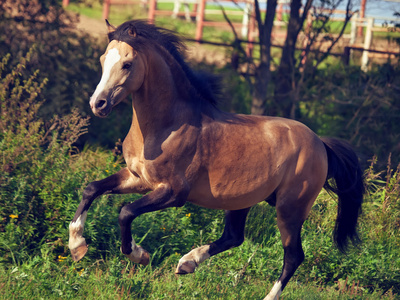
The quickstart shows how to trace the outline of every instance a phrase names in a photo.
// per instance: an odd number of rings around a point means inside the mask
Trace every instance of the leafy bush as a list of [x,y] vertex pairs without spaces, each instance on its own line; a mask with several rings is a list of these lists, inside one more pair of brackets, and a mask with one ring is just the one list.
[[[92,114],[88,105],[89,99],[100,79],[101,73],[100,56],[106,47],[106,33],[103,39],[99,40],[76,29],[76,24],[80,21],[78,16],[64,10],[61,6],[61,1],[55,0],[6,0],[0,2],[0,57],[10,54],[9,60],[11,65],[15,65],[34,46],[35,50],[31,55],[30,64],[26,66],[26,72],[21,73],[21,80],[27,80],[31,74],[36,74],[38,82],[46,81],[46,89],[42,90],[36,97],[42,101],[47,99],[41,104],[39,114],[47,121],[55,114],[62,115],[70,113],[73,108],[78,109],[84,117]],[[115,137],[124,138],[124,129],[129,127],[131,109],[129,103],[121,103],[109,119],[103,121],[94,118],[88,128],[88,135],[82,136],[78,143],[80,148],[87,142],[104,145],[111,148],[116,141]],[[11,71],[9,68],[4,71]]]
[[0,169],[2,173],[0,180],[0,216],[3,221],[0,225],[2,260],[9,261],[11,257],[15,259],[36,250],[60,226],[60,218],[65,220],[65,215],[61,210],[66,208],[63,199],[71,192],[71,170],[70,165],[74,142],[85,132],[88,120],[80,117],[76,111],[61,118],[56,116],[48,124],[37,116],[43,101],[37,99],[46,84],[46,78],[41,82],[37,82],[38,72],[34,72],[27,80],[23,80],[23,73],[35,52],[32,50],[15,65],[8,74],[3,74],[10,56],[4,57],[0,66],[1,79],[0,84],[1,113],[0,128],[0,150],[1,154]]
[[323,136],[333,136],[345,139],[351,142],[358,150],[364,163],[374,155],[379,158],[378,165],[379,170],[385,168],[384,163],[391,152],[394,164],[400,163],[400,146],[399,142],[400,122],[400,99],[397,94],[400,84],[400,63],[394,64],[388,64],[377,66],[367,74],[361,71],[358,66],[347,67],[340,64],[336,66],[331,65],[324,69],[318,71],[317,75],[309,80],[303,91],[303,99],[300,105],[302,113],[302,121],[309,125],[314,131]]

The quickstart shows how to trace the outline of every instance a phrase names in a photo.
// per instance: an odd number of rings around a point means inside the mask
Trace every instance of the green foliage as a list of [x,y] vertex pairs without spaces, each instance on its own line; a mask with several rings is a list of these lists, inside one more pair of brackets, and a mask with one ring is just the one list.
[[[32,49],[16,66],[12,67],[10,73],[4,74],[9,56],[4,57],[0,67],[0,91],[1,109],[0,132],[0,151],[1,155],[0,168],[2,174],[0,178],[0,218],[3,220],[0,225],[1,240],[0,247],[2,261],[18,260],[33,251],[49,238],[50,233],[56,228],[63,225],[58,218],[65,218],[62,201],[71,191],[72,186],[67,183],[72,175],[67,167],[71,161],[70,153],[74,150],[73,145],[80,135],[86,132],[87,119],[82,119],[76,111],[61,118],[56,116],[50,121],[46,123],[38,117],[38,112],[43,101],[37,99],[44,87],[47,80],[37,82],[38,72],[34,72],[29,78],[25,80],[22,73],[32,59],[34,51]],[[59,185],[65,183],[63,187]]]
[[[302,100],[299,104],[302,116],[301,120],[322,136],[335,136],[350,141],[358,150],[364,162],[374,155],[378,156],[380,162],[384,162],[391,152],[395,164],[399,164],[400,152],[399,142],[400,134],[400,99],[398,95],[398,88],[400,84],[400,64],[388,64],[378,66],[367,74],[363,72],[356,66],[347,67],[340,64],[330,66],[317,72],[316,76],[310,78],[302,91]],[[379,164],[379,168],[385,168],[384,164]]]
[[26,75],[34,73],[36,70],[40,70],[39,77],[40,82],[46,77],[48,81],[46,90],[41,93],[42,99],[47,99],[46,103],[41,108],[43,115],[67,113],[74,107],[78,107],[83,110],[93,86],[97,80],[100,69],[98,62],[100,54],[94,39],[75,30],[75,24],[78,20],[76,16],[64,12],[59,1],[51,0],[39,0],[35,1],[25,0],[8,0],[0,2],[0,26],[1,30],[0,49],[0,56],[11,53],[11,63],[15,63],[35,44],[36,51],[32,55],[31,62],[27,69]]
[[[91,112],[88,103],[91,95],[101,76],[101,67],[99,59],[106,46],[106,35],[100,41],[76,29],[76,24],[79,20],[76,15],[63,10],[60,1],[52,0],[8,0],[0,2],[0,58],[9,55],[9,66],[17,64],[31,48],[35,46],[35,50],[31,55],[29,65],[25,66],[26,71],[22,73],[20,80],[27,80],[33,75],[40,82],[46,81],[46,89],[42,90],[36,97],[42,101],[47,100],[41,104],[39,113],[45,120],[49,120],[54,114],[62,115],[70,113],[74,109],[78,109],[83,116],[90,116]],[[110,119],[104,122],[94,119],[88,129],[90,133],[79,140],[79,146],[82,147],[85,142],[98,143],[112,147],[118,138],[123,138],[123,128],[129,127],[130,113],[130,104],[122,103]]]

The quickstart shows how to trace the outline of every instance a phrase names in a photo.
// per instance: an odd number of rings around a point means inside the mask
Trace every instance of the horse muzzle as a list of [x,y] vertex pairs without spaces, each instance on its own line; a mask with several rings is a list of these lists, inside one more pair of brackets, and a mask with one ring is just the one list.
[[104,118],[108,116],[112,109],[112,105],[111,104],[108,100],[104,99],[98,98],[93,101],[90,101],[90,105],[93,113],[94,113],[95,116]]

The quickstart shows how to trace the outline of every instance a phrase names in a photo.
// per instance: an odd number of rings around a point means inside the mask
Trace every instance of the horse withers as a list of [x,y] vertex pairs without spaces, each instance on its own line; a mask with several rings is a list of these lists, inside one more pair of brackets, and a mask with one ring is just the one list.
[[340,249],[345,250],[349,240],[358,242],[356,227],[364,192],[363,178],[356,154],[346,143],[333,139],[321,139],[306,126],[296,121],[282,118],[262,116],[239,115],[222,112],[217,108],[218,86],[213,76],[193,71],[184,60],[185,47],[181,40],[172,32],[141,21],[129,21],[116,28],[108,23],[109,44],[101,60],[103,70],[101,80],[89,102],[95,116],[106,117],[127,95],[132,95],[132,125],[123,143],[123,153],[127,167],[102,180],[90,183],[84,190],[82,200],[69,227],[70,233],[69,247],[74,260],[79,260],[86,254],[87,245],[82,235],[88,209],[95,198],[105,194],[141,193],[143,197],[123,207],[118,218],[121,231],[121,250],[131,261],[145,265],[149,263],[149,253],[134,242],[131,232],[131,222],[141,214],[166,208],[183,206],[186,201],[209,208],[226,210],[225,227],[221,238],[214,242],[194,249],[180,259],[176,270],[178,274],[192,273],[201,262],[214,255],[241,244],[244,239],[244,229],[247,215],[251,207],[265,200],[276,207],[278,225],[284,250],[284,262],[281,275],[265,299],[277,299],[292,276],[304,259],[300,234],[302,226],[316,198],[323,187],[338,194],[338,213],[334,233],[334,240]]

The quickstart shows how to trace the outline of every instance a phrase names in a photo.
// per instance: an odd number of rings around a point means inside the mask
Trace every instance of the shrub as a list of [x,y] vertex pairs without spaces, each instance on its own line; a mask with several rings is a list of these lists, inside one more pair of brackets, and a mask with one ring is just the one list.
[[371,72],[363,73],[358,66],[345,67],[341,65],[331,66],[318,71],[316,76],[309,80],[303,91],[304,95],[300,105],[303,117],[302,121],[310,126],[314,131],[323,136],[332,136],[346,139],[357,148],[366,168],[368,159],[375,155],[379,158],[377,168],[385,169],[385,162],[391,152],[395,164],[400,163],[400,146],[399,142],[400,122],[400,99],[398,95],[398,87],[400,83],[400,63],[376,66]]
[[0,168],[2,174],[0,178],[0,217],[3,221],[0,224],[1,241],[0,248],[2,260],[15,259],[38,248],[60,224],[58,218],[63,215],[60,212],[65,196],[71,193],[70,171],[70,160],[74,151],[73,144],[86,130],[88,119],[82,119],[76,111],[61,118],[56,116],[50,121],[46,123],[37,115],[43,101],[37,99],[48,80],[37,81],[38,71],[34,72],[27,80],[22,79],[23,74],[32,57],[34,50],[30,50],[10,72],[4,74],[10,55],[4,56],[0,66],[0,90],[1,108],[0,131],[0,151],[1,155]]

